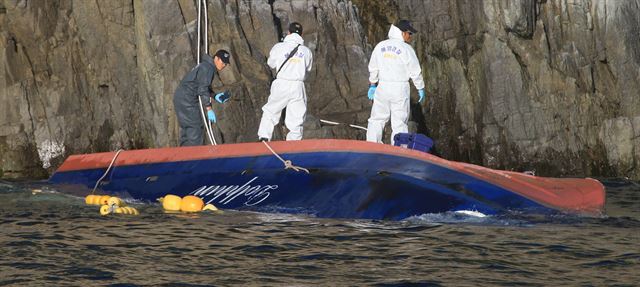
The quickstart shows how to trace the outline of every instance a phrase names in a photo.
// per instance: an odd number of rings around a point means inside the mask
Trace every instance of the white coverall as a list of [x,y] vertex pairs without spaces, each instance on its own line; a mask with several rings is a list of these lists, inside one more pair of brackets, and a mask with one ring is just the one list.
[[311,50],[304,46],[304,40],[298,33],[292,33],[284,38],[283,42],[277,44],[272,48],[267,62],[269,66],[277,71],[297,45],[300,45],[295,55],[290,58],[282,68],[271,86],[270,95],[266,104],[262,107],[263,113],[258,132],[258,137],[270,140],[275,126],[279,122],[282,110],[286,107],[285,124],[289,131],[285,140],[301,140],[303,132],[303,125],[306,113],[306,108],[307,98],[304,83],[307,73],[311,70],[312,64],[312,55]]
[[368,120],[367,141],[382,143],[383,130],[386,123],[391,117],[392,139],[398,133],[408,133],[408,126],[410,91],[408,80],[412,79],[417,90],[424,89],[424,84],[420,64],[413,48],[403,40],[401,30],[392,24],[387,36],[390,38],[377,44],[372,53],[368,68],[370,73],[369,82],[378,84],[375,93],[371,114]]

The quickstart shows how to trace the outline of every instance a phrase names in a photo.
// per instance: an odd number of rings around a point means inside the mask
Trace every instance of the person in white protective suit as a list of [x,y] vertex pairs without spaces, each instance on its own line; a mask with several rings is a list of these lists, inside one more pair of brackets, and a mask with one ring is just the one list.
[[409,78],[412,80],[419,93],[419,102],[423,102],[425,95],[421,67],[414,50],[409,44],[413,34],[417,32],[407,20],[400,20],[396,25],[392,25],[388,33],[388,39],[377,44],[372,53],[368,68],[370,74],[369,79],[370,85],[368,93],[368,99],[373,100],[373,104],[367,130],[367,141],[382,143],[383,128],[389,119],[391,119],[392,135],[392,140],[397,133],[406,133],[408,129],[408,121],[410,109],[410,95]]
[[304,46],[304,41],[302,37],[302,26],[298,23],[294,22],[289,25],[289,32],[282,42],[278,43],[272,48],[267,62],[269,66],[277,71],[271,86],[270,95],[266,104],[262,107],[263,113],[258,132],[258,137],[260,141],[271,141],[274,126],[279,122],[282,110],[286,107],[285,124],[289,131],[285,140],[301,140],[303,135],[303,124],[305,119],[306,113],[307,98],[304,83],[307,73],[311,70],[312,64],[312,55],[311,50]]

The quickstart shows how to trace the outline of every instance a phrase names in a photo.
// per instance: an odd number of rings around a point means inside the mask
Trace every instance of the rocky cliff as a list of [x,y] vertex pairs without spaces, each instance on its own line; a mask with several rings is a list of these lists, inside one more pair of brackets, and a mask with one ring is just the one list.
[[[494,168],[537,171],[541,175],[622,176],[640,179],[640,4],[640,0],[562,1],[529,0],[457,1],[423,0],[311,0],[269,1],[247,0],[208,0],[209,53],[224,48],[232,52],[232,64],[214,81],[213,90],[229,90],[234,96],[227,104],[214,106],[220,122],[215,128],[216,137],[226,143],[255,141],[262,105],[266,102],[272,73],[265,64],[270,48],[279,40],[289,21],[300,21],[305,28],[305,43],[314,53],[314,67],[307,83],[309,108],[304,138],[364,138],[363,132],[343,126],[323,126],[318,119],[365,125],[371,104],[366,100],[368,59],[373,45],[386,37],[389,24],[400,18],[410,19],[420,31],[412,42],[420,59],[427,85],[427,100],[424,104],[413,103],[411,128],[435,138],[437,153],[444,158],[475,163]],[[102,1],[68,0],[48,1],[0,0],[0,84],[0,177],[44,177],[69,154],[176,145],[178,131],[171,97],[182,76],[195,64],[197,11],[195,0],[120,0]],[[282,138],[284,129],[276,129],[276,138]]]

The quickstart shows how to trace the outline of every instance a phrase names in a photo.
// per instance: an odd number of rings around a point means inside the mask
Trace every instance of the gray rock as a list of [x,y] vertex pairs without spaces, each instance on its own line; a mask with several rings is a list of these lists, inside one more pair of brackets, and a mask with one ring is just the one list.
[[[389,25],[400,18],[410,19],[418,29],[413,45],[421,61],[427,86],[427,101],[418,105],[416,91],[412,91],[410,128],[435,138],[437,154],[445,158],[513,170],[536,170],[537,175],[626,176],[640,180],[640,56],[640,1],[533,1],[352,0],[228,1],[208,0],[208,53],[224,48],[232,52],[232,63],[214,82],[214,91],[230,90],[234,96],[229,102],[214,107],[220,120],[214,129],[217,139],[225,143],[255,141],[262,106],[266,101],[273,72],[265,65],[269,51],[292,20],[303,23],[306,44],[314,53],[314,67],[306,83],[309,99],[308,118],[305,124],[305,138],[333,138],[364,139],[364,132],[346,124],[366,126],[371,104],[366,97],[368,80],[367,65],[372,46],[386,37]],[[178,130],[172,103],[173,93],[181,77],[196,63],[196,2],[191,0],[165,1],[120,0],[108,1],[32,1],[0,0],[0,64],[6,72],[0,74],[0,177],[40,177],[53,170],[70,154],[176,145]],[[281,140],[287,131],[280,125],[273,136]],[[320,119],[344,123],[340,125],[322,124]],[[387,143],[391,130],[385,129]]]

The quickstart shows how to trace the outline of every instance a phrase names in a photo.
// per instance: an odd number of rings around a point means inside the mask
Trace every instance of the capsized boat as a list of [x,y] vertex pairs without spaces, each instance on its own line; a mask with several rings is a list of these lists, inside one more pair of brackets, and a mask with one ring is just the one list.
[[594,216],[602,214],[605,200],[604,186],[597,180],[589,178],[545,178],[517,172],[495,170],[471,164],[449,161],[428,153],[389,145],[361,141],[324,139],[316,140],[288,141],[228,144],[208,146],[163,148],[76,155],[69,156],[49,179],[50,183],[82,185],[87,192],[96,186],[105,193],[147,201],[153,201],[167,194],[182,196],[195,195],[219,208],[266,212],[299,213],[328,218],[354,218],[399,220],[421,214],[463,211],[473,211],[488,215],[515,212],[546,214],[553,213],[567,213]]

